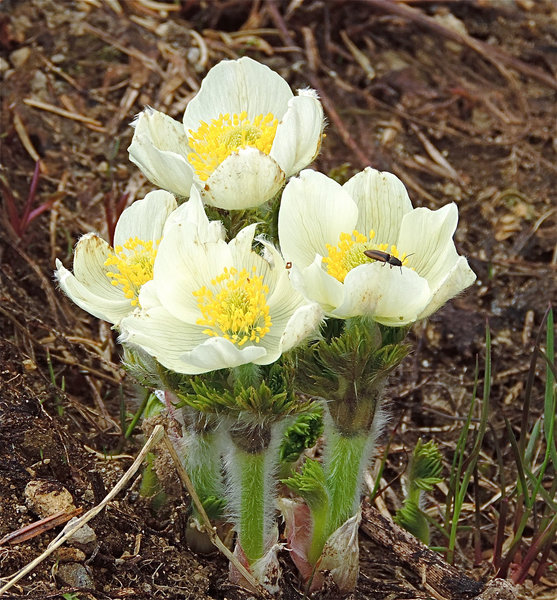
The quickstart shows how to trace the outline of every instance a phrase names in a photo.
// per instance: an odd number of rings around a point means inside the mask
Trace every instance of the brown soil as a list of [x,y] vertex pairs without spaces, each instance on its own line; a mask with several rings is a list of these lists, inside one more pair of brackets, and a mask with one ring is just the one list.
[[[40,518],[25,505],[24,488],[32,478],[61,483],[85,511],[99,502],[128,468],[144,441],[140,434],[124,441],[121,424],[136,410],[139,391],[119,367],[119,349],[108,326],[82,312],[57,291],[52,278],[55,256],[70,266],[72,247],[79,235],[93,229],[107,236],[120,210],[152,189],[127,158],[133,116],[148,104],[179,119],[207,70],[220,59],[247,54],[273,67],[295,88],[311,85],[319,90],[330,124],[316,168],[344,179],[368,164],[397,173],[407,185],[415,204],[436,208],[453,200],[459,205],[460,222],[455,241],[479,277],[474,286],[413,332],[414,353],[391,380],[393,438],[385,478],[396,481],[418,436],[439,441],[449,467],[455,443],[472,398],[476,356],[485,356],[485,323],[488,318],[493,341],[494,376],[489,433],[484,444],[478,490],[481,504],[488,504],[481,516],[481,562],[474,567],[472,533],[462,532],[455,563],[478,579],[490,577],[497,504],[487,503],[499,490],[494,434],[501,444],[508,481],[517,480],[503,418],[508,418],[518,436],[530,354],[538,327],[549,302],[557,297],[557,160],[557,6],[550,0],[479,0],[462,2],[301,1],[269,3],[243,0],[188,0],[159,6],[146,0],[5,0],[0,6],[0,66],[3,79],[0,130],[3,203],[0,255],[0,538]],[[86,599],[236,599],[250,596],[227,583],[227,564],[223,556],[194,556],[184,544],[187,496],[175,492],[159,514],[138,493],[140,475],[91,523],[98,542],[85,561],[91,584],[84,590],[63,583],[59,571],[64,555],[51,555],[4,597],[40,599],[71,597]],[[418,575],[402,570],[396,558],[361,535],[361,576],[353,599],[431,598]],[[35,558],[59,532],[60,526],[24,542],[0,546],[0,574],[6,578]],[[42,169],[32,209],[48,202],[48,208],[22,231],[8,210],[10,194],[22,215],[37,157]],[[523,598],[554,598],[557,575],[551,567],[539,583],[528,579],[519,592]],[[284,552],[284,598],[303,598],[297,578]],[[534,383],[531,422],[543,412],[543,372],[541,368]],[[400,494],[398,481],[381,497],[385,510],[395,511]],[[473,525],[473,498],[461,524]],[[445,499],[439,488],[430,506],[442,505]],[[458,42],[448,37],[454,26],[464,37]],[[399,12],[408,6],[415,11],[411,19]],[[45,103],[67,112],[57,115]]]

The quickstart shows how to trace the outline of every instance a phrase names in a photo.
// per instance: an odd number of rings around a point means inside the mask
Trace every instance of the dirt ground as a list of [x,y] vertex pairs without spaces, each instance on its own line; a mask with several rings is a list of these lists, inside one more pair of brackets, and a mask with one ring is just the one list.
[[[315,167],[342,181],[367,165],[396,173],[407,185],[414,204],[437,208],[449,202],[457,202],[461,216],[455,242],[479,277],[475,285],[410,334],[414,351],[392,378],[389,393],[393,418],[379,449],[392,437],[384,480],[393,484],[378,500],[380,510],[394,513],[401,500],[399,476],[418,437],[437,440],[445,457],[445,476],[472,396],[476,358],[484,364],[486,319],[491,330],[493,361],[490,430],[484,441],[477,492],[482,507],[479,555],[475,561],[472,530],[462,529],[455,564],[477,579],[491,577],[498,484],[495,439],[499,440],[508,482],[516,481],[516,470],[505,431],[505,417],[519,436],[527,374],[537,329],[550,301],[557,299],[557,5],[551,0],[400,1],[300,0],[277,2],[238,0],[183,0],[166,4],[147,0],[6,0],[0,3],[0,64],[1,78],[0,154],[2,198],[0,260],[0,538],[40,518],[23,494],[29,480],[41,480],[59,491],[64,486],[76,506],[88,510],[102,499],[131,464],[145,440],[140,432],[125,441],[123,431],[137,408],[141,392],[119,367],[119,349],[109,327],[80,310],[57,291],[52,275],[56,256],[70,267],[72,247],[80,234],[94,230],[108,237],[121,210],[153,188],[127,158],[133,116],[148,104],[179,119],[208,69],[221,59],[249,55],[277,70],[295,89],[308,86],[318,89],[328,118],[327,135]],[[59,550],[9,591],[5,598],[56,599],[236,599],[250,596],[227,583],[227,562],[221,555],[196,556],[187,549],[184,538],[188,499],[174,482],[167,505],[157,513],[139,493],[140,474],[90,523],[97,537],[88,548]],[[417,574],[401,568],[396,557],[361,534],[361,575],[354,599],[392,600],[435,597]],[[38,556],[60,530],[59,526],[30,539],[0,546],[0,574],[5,579]],[[556,598],[555,543],[548,557],[552,565],[538,582],[529,577],[517,591],[519,598]],[[295,572],[285,555],[283,598],[303,598]],[[539,367],[532,396],[531,423],[543,412],[543,368]],[[431,515],[440,516],[445,496],[441,485],[429,502]],[[30,215],[24,215],[37,160],[41,169],[32,202]],[[473,498],[468,498],[461,525],[473,526]],[[512,512],[507,519],[507,536],[512,531]]]

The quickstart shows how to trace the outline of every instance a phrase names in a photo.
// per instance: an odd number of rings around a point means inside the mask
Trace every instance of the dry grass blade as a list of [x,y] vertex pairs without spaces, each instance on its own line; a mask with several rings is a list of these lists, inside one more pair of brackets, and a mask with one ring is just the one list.
[[16,132],[22,144],[35,163],[40,162],[41,172],[46,173],[46,169],[45,164],[41,162],[40,157],[32,142],[22,121],[18,113],[14,111],[13,121]]
[[[345,144],[354,154],[357,158],[362,168],[374,164],[376,168],[385,168],[380,157],[376,156],[374,161],[360,148],[353,138],[337,111],[333,102],[324,89],[314,71],[307,74],[307,78],[311,85],[318,93],[327,114]],[[278,30],[280,35],[286,44],[292,47],[296,45],[287,28],[283,18],[279,11],[275,2],[268,0],[267,7],[270,15]],[[307,53],[307,59],[310,65],[317,62],[315,57],[312,52],[313,46],[311,46]]]
[[63,117],[98,127],[102,127],[102,123],[96,120],[86,116],[60,108],[54,105],[31,98],[26,98],[22,100],[26,105],[53,113]]
[[107,34],[103,31],[87,23],[82,23],[83,30],[96,36],[125,54],[129,56],[137,59],[145,65],[150,70],[162,76],[164,75],[157,62],[142,52],[134,48],[129,48],[120,43],[117,39]]

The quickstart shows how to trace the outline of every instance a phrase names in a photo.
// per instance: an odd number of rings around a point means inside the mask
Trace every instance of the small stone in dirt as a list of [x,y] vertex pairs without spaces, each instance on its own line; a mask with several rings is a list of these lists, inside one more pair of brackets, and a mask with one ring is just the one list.
[[87,568],[83,565],[79,563],[65,563],[59,565],[56,576],[62,583],[71,587],[95,588],[95,586]]
[[76,510],[72,496],[68,490],[60,483],[56,481],[36,480],[31,480],[26,486],[24,494],[25,494],[26,502],[30,509],[38,515],[43,518],[62,511],[69,512]]
[[28,59],[31,53],[31,49],[26,46],[13,51],[10,55],[10,61],[15,68],[19,68],[19,67],[23,66]]
[[54,554],[54,555],[57,560],[62,563],[71,562],[83,562],[86,558],[86,554],[81,550],[77,548],[65,547],[59,547]]
[[[89,525],[85,524],[72,535],[68,540],[68,544],[75,546],[87,553],[92,552],[97,542],[97,537],[95,532]],[[66,526],[68,529],[77,521],[77,517],[72,518]]]

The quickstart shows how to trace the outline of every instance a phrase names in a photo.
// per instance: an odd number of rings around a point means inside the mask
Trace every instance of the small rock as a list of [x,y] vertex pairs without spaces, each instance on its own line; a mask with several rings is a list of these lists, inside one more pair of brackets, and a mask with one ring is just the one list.
[[95,501],[94,493],[90,487],[89,487],[82,493],[81,497],[82,501],[86,503],[94,503]]
[[31,53],[31,49],[26,46],[13,51],[10,55],[10,61],[15,68],[19,68],[19,67],[23,66],[28,59]]
[[0,57],[0,72],[2,72],[7,71],[10,67],[9,63],[4,59],[5,58]]
[[57,560],[62,563],[71,562],[83,562],[86,558],[86,554],[81,550],[77,548],[65,547],[61,547],[56,550],[54,555]]
[[94,588],[95,586],[87,568],[83,564],[77,563],[65,563],[59,565],[56,575],[61,582],[71,587]]
[[76,510],[71,494],[62,484],[56,481],[36,480],[32,480],[26,485],[25,492],[26,502],[30,509],[42,518],[47,517],[51,515],[62,511],[69,512]]
[[[91,553],[93,551],[97,541],[97,537],[95,532],[89,525],[85,524],[79,529],[69,538],[67,543],[80,549],[87,553]],[[77,521],[77,517],[72,518],[65,527],[70,528],[75,521]]]
[[47,77],[41,70],[36,70],[30,83],[30,86],[33,93],[37,95],[44,95],[46,91],[47,81]]

